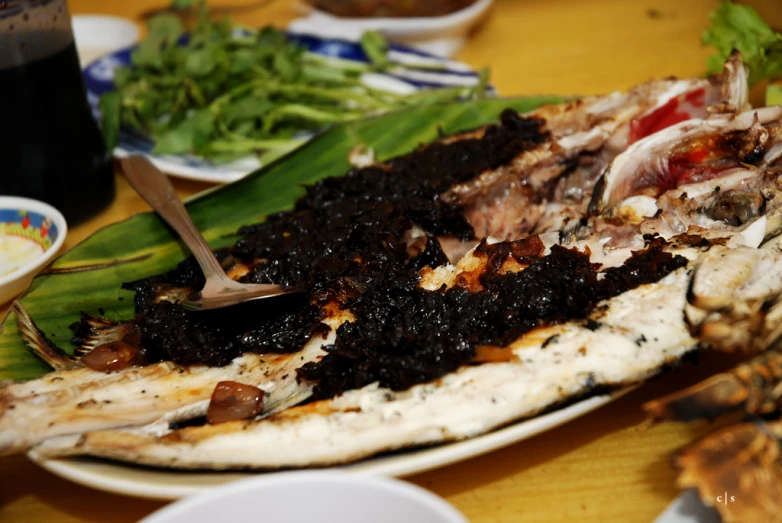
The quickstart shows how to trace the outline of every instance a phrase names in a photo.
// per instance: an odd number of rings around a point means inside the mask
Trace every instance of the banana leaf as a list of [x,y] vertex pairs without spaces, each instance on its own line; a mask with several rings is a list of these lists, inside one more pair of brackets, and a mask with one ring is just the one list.
[[[236,240],[234,233],[241,225],[259,222],[268,214],[289,208],[304,192],[302,187],[325,177],[341,175],[349,169],[347,154],[357,144],[364,144],[375,149],[378,160],[384,160],[410,151],[422,143],[433,140],[442,132],[449,134],[495,121],[506,106],[523,113],[546,103],[560,103],[562,99],[553,95],[508,99],[494,99],[416,108],[334,126],[319,135],[297,150],[241,180],[191,199],[186,205],[196,225],[214,248],[230,245]],[[169,228],[153,213],[143,213],[104,228],[60,257],[34,280],[20,301],[41,331],[54,343],[67,352],[72,352],[70,324],[79,319],[82,310],[114,320],[133,318],[134,312],[133,293],[121,289],[122,283],[170,270],[188,255],[188,251]],[[0,336],[0,379],[30,380],[49,371],[49,367],[33,355],[23,344],[13,310],[5,319]]]

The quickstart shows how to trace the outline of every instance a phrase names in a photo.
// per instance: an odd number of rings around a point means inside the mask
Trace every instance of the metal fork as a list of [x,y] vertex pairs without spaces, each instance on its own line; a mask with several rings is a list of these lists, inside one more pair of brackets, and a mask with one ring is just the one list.
[[125,176],[136,191],[179,235],[192,252],[204,274],[206,281],[204,288],[187,299],[180,305],[193,310],[203,310],[221,308],[251,300],[278,296],[289,292],[274,284],[243,284],[233,280],[228,277],[211,249],[193,222],[166,175],[159,171],[144,155],[134,154],[121,159],[121,163]]

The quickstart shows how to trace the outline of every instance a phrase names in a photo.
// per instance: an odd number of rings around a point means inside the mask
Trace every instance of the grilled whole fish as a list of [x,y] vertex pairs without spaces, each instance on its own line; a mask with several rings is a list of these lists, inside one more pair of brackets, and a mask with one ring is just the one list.
[[[557,232],[525,242],[482,243],[454,267],[436,237],[479,238],[485,233],[470,216],[470,201],[439,196],[488,173],[500,171],[522,158],[530,164],[515,174],[537,190],[554,191],[555,204],[568,193],[584,210],[599,168],[630,142],[658,130],[643,118],[670,104],[684,109],[685,116],[726,113],[742,106],[743,69],[731,61],[721,79],[659,82],[642,104],[620,95],[544,109],[529,115],[503,113],[502,123],[441,140],[404,157],[351,171],[345,177],[320,181],[292,210],[240,231],[241,240],[219,255],[228,274],[237,280],[260,283],[272,281],[306,289],[308,308],[330,302],[339,313],[329,324],[319,311],[306,317],[294,336],[280,340],[273,328],[233,332],[227,338],[218,328],[191,335],[189,327],[201,321],[180,314],[175,302],[198,288],[200,275],[189,260],[170,273],[127,284],[137,292],[138,319],[134,321],[149,361],[175,361],[182,369],[204,362],[216,366],[211,387],[225,380],[249,383],[229,373],[243,350],[259,352],[275,344],[294,351],[290,342],[318,322],[326,323],[333,335],[290,357],[260,356],[285,385],[276,389],[262,380],[249,382],[270,393],[259,419],[309,398],[338,397],[287,410],[268,418],[176,429],[169,422],[203,415],[209,405],[204,394],[188,405],[167,404],[143,420],[122,421],[123,413],[97,427],[59,423],[58,431],[43,436],[72,433],[75,437],[53,438],[39,448],[41,453],[93,452],[86,443],[113,433],[140,462],[187,467],[284,467],[285,453],[242,465],[246,449],[230,464],[214,454],[210,463],[147,456],[147,444],[165,449],[186,433],[207,444],[244,427],[248,434],[267,434],[276,425],[318,432],[330,424],[345,426],[345,433],[335,432],[335,445],[349,445],[351,427],[366,427],[370,434],[379,431],[375,397],[399,398],[408,431],[369,441],[326,462],[323,447],[314,446],[307,459],[316,464],[352,459],[384,449],[468,437],[588,392],[594,386],[640,381],[696,345],[681,315],[688,283],[687,270],[671,265],[669,276],[652,278],[623,294],[604,293],[613,280],[592,278],[606,309],[583,323],[595,304],[590,297],[560,295],[553,301],[547,287],[539,285],[523,305],[542,315],[521,320],[511,307],[497,309],[506,275],[538,271],[554,257],[595,272],[587,261],[602,263],[606,279],[611,268],[621,268],[647,241],[608,254],[592,247],[603,238],[591,233],[568,245],[585,253],[586,262],[558,246],[563,240]],[[451,424],[450,415],[430,416],[431,406],[454,409],[448,395],[473,403],[456,389],[467,379],[475,394],[488,394],[495,374],[509,400],[484,419],[475,420],[470,430]],[[694,261],[704,250],[728,248],[720,245],[692,246],[687,241],[664,248]],[[570,364],[546,371],[559,340],[572,340],[560,349]],[[578,159],[575,171],[555,165],[563,149]],[[660,302],[659,316],[624,316]],[[354,426],[341,420],[357,416],[356,401],[368,412]],[[8,416],[8,426],[16,429],[26,418]],[[149,425],[117,431],[95,429],[139,425],[153,421]],[[523,235],[533,229],[513,225],[512,235]],[[647,356],[638,356],[639,344],[654,347]],[[425,428],[426,437],[414,436],[416,424]],[[550,386],[557,379],[565,384],[561,393]],[[583,156],[591,156],[606,155],[591,165]],[[13,401],[34,404],[34,395]],[[538,162],[534,155],[542,150],[549,156]],[[513,194],[504,200],[511,207],[518,198]],[[467,327],[459,317],[473,314]],[[760,211],[746,222],[759,223]],[[54,422],[70,414],[64,408]],[[91,399],[86,395],[72,407]],[[23,442],[13,451],[35,442]]]

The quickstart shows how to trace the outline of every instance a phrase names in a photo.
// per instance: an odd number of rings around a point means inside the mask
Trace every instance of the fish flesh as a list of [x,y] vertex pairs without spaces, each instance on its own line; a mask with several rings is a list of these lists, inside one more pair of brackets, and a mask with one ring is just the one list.
[[721,253],[707,253],[703,256],[707,262],[698,268],[692,283],[693,294],[683,312],[693,334],[716,349],[728,352],[739,351],[750,353],[764,350],[782,334],[782,307],[779,302],[782,292],[782,256],[778,236],[756,251],[744,249],[734,249]]

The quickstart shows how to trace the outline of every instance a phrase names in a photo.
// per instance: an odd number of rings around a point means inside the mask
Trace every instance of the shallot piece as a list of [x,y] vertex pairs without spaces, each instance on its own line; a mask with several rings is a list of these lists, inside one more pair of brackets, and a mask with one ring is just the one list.
[[212,395],[206,416],[208,423],[214,424],[251,418],[259,414],[262,410],[264,391],[257,387],[232,381],[222,381],[217,384]]
[[122,370],[133,365],[137,365],[141,364],[141,356],[138,348],[135,346],[122,340],[118,340],[113,342],[98,346],[81,358],[82,363],[87,367],[93,370],[104,372],[110,372]]

